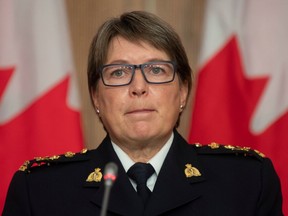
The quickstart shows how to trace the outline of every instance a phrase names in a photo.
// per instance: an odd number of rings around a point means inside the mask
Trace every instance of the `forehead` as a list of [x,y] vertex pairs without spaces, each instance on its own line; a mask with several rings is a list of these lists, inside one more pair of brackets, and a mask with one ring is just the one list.
[[118,62],[129,63],[141,63],[149,61],[158,60],[171,60],[166,52],[153,46],[149,43],[144,41],[130,41],[120,36],[117,36],[110,41],[107,52],[107,60],[106,64]]

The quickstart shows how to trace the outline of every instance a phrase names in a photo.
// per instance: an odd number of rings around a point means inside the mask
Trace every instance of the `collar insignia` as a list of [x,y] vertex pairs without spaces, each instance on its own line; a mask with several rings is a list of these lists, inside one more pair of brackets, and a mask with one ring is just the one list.
[[193,177],[194,176],[199,177],[197,176],[201,176],[201,174],[199,170],[195,167],[194,168],[191,164],[187,164],[185,165],[186,167],[184,171],[187,178]]
[[86,180],[86,182],[100,182],[102,178],[102,176],[101,169],[99,168],[95,168],[94,172],[90,173]]

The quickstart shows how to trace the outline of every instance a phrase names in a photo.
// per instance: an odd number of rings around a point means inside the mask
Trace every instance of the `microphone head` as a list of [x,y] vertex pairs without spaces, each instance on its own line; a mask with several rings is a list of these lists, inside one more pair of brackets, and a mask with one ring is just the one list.
[[118,167],[114,162],[110,162],[107,164],[106,165],[104,169],[104,184],[107,186],[112,186],[112,185],[116,179],[117,177]]

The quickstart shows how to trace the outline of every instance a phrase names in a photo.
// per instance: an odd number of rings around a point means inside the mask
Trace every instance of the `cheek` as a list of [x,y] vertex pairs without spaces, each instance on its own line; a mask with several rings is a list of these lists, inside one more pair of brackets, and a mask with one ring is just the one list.
[[162,89],[164,90],[162,91],[157,93],[159,93],[157,101],[157,106],[162,108],[164,111],[165,112],[164,115],[168,115],[169,113],[173,115],[175,115],[175,113],[176,111],[178,116],[178,114],[180,103],[180,96],[179,89],[177,88]]
[[99,101],[98,99],[99,107],[100,111],[103,117],[105,116],[109,117],[110,116],[117,115],[117,113],[119,113],[124,106],[126,101],[124,97],[124,94],[119,91],[115,91],[114,89],[110,89],[99,93]]

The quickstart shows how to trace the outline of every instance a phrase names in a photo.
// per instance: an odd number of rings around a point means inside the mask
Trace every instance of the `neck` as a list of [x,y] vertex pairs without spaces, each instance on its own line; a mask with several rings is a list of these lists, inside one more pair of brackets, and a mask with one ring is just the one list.
[[141,162],[146,163],[154,156],[158,153],[163,146],[164,144],[163,145],[155,147],[147,147],[136,149],[132,149],[119,146],[134,162]]
[[128,142],[128,141],[122,142],[111,140],[120,148],[135,162],[141,162],[146,163],[157,154],[166,143],[171,136],[171,134],[163,139],[162,139],[155,141],[156,140],[142,141],[132,141]]

